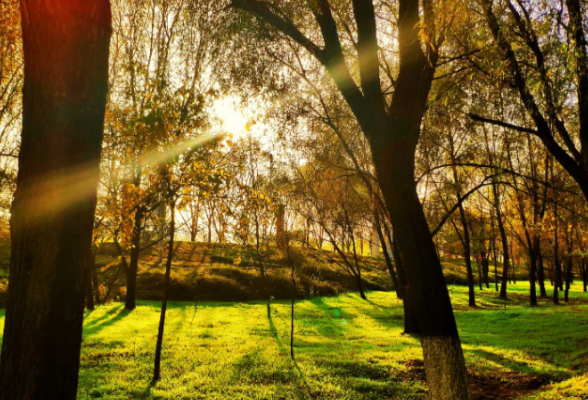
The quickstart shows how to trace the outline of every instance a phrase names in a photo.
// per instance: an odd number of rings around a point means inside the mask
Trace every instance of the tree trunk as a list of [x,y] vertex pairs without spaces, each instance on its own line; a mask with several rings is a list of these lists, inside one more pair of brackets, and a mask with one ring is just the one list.
[[540,290],[540,296],[546,298],[547,294],[545,286],[545,272],[544,265],[543,256],[541,252],[541,248],[539,246],[538,251],[538,263],[537,278]]
[[356,283],[360,296],[363,300],[367,300],[367,296],[365,294],[361,277],[358,277],[357,279],[357,283]]
[[96,265],[96,254],[97,250],[95,246],[93,246],[91,256],[92,258],[90,263],[91,271],[91,277],[94,289],[95,303],[99,304],[103,302],[103,299],[101,295],[100,282]]
[[530,268],[529,272],[530,292],[530,306],[536,306],[537,304],[536,286],[537,256],[534,250],[530,250]]
[[458,193],[459,208],[460,216],[463,228],[463,236],[464,256],[466,267],[468,284],[469,306],[474,307],[476,306],[475,299],[474,280],[473,271],[471,263],[471,247],[468,227],[464,208],[463,208],[461,200],[461,195]]
[[[431,398],[438,399],[468,399],[467,373],[451,303],[440,263],[421,204],[418,197],[414,180],[414,148],[404,148],[398,141],[392,146],[382,146],[372,142],[372,150],[380,184],[391,218],[403,263],[411,268],[405,268],[408,289],[407,295],[414,310],[422,345],[426,372]],[[393,137],[406,137],[396,133]]]
[[586,261],[583,257],[582,260],[582,283],[584,286],[584,292],[588,292],[588,266],[586,266]]
[[134,219],[133,234],[131,242],[130,264],[127,270],[127,290],[125,304],[125,309],[130,310],[134,310],[136,306],[136,283],[138,270],[138,266],[141,249],[140,247],[141,241],[142,227],[144,214],[142,207],[139,207],[135,213]]
[[8,296],[0,368],[0,399],[26,400],[67,400],[76,398],[87,270],[87,260],[91,248],[102,142],[108,75],[109,41],[111,30],[109,1],[103,0],[91,2],[56,0],[48,2],[21,0],[24,56],[23,120],[17,184],[11,211],[11,261]]
[[496,242],[493,238],[493,258],[494,262],[495,282],[495,291],[498,291],[498,274],[497,265],[498,263],[497,258],[496,243]]
[[395,237],[391,238],[388,232],[388,238],[392,245],[392,252],[398,273],[399,288],[397,290],[401,292],[399,297],[403,300],[404,320],[404,334],[418,335],[419,332],[414,308],[411,304],[411,297],[407,295],[408,290],[409,290],[406,279],[403,262],[399,250],[399,246]]
[[564,297],[564,300],[567,304],[569,301],[569,294],[570,286],[572,278],[572,273],[573,261],[571,257],[569,257],[566,261],[565,285]]
[[554,279],[553,300],[554,304],[559,304],[559,291],[561,287],[562,283],[562,278],[561,261],[559,255],[559,248],[558,225],[558,208],[555,204],[554,211],[554,275]]
[[175,202],[173,199],[170,204],[170,211],[171,215],[170,222],[170,227],[167,258],[164,282],[164,288],[162,298],[162,302],[160,318],[158,330],[158,335],[156,345],[153,380],[154,382],[160,380],[160,368],[162,347],[167,306],[172,262],[173,258],[173,253],[175,233]]
[[499,297],[505,299],[507,298],[507,286],[509,267],[509,257],[508,244],[506,232],[502,218],[499,194],[498,192],[497,185],[493,179],[492,184],[494,203],[496,214],[497,222],[502,243],[503,251],[503,265],[502,278]]
[[291,304],[291,317],[290,342],[290,351],[291,359],[294,360],[294,315],[295,303],[295,299],[292,299]]
[[89,249],[90,253],[88,256],[86,262],[86,268],[85,270],[86,274],[85,278],[86,284],[86,308],[89,310],[94,310],[95,306],[94,289],[92,281],[92,265],[91,265],[93,261],[92,252],[91,248]]
[[489,254],[483,251],[482,256],[482,260],[483,276],[486,287],[488,289],[490,288],[489,279]]
[[[166,210],[166,206],[165,201],[161,201],[161,203],[158,208],[159,236],[162,240],[157,246],[157,264],[161,264],[163,260],[163,255],[165,247],[165,243],[163,239],[165,232]],[[190,229],[191,236],[194,230]]]
[[377,210],[374,210],[374,223],[378,238],[383,250],[385,262],[390,275],[398,298],[402,299],[401,292],[399,289],[399,284],[398,277],[394,269],[390,255],[388,251],[387,246],[386,240],[382,230],[382,225]]

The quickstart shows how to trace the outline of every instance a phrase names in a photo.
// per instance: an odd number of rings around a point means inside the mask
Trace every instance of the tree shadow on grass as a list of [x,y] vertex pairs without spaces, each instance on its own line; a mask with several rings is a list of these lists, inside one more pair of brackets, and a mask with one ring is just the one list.
[[285,358],[289,359],[297,373],[300,381],[304,387],[309,398],[314,398],[313,392],[308,382],[304,373],[299,366],[295,357],[293,360],[290,356],[290,348],[285,345],[280,338],[270,313],[268,317],[268,322],[271,336],[273,337],[275,341],[279,351]]
[[122,304],[117,306],[116,306],[109,310],[102,316],[84,325],[83,330],[84,335],[93,335],[98,333],[105,328],[110,326],[124,318],[130,315],[133,312],[125,309]]

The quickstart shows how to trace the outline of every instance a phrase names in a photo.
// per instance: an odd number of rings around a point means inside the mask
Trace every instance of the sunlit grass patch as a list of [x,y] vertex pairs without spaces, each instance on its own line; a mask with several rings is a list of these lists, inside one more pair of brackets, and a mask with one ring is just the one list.
[[[418,338],[403,334],[402,305],[394,293],[368,292],[368,301],[361,300],[357,294],[346,294],[335,297],[316,297],[295,302],[295,360],[290,360],[290,301],[274,301],[268,319],[266,302],[172,302],[169,307],[163,351],[162,380],[151,385],[152,368],[159,311],[159,301],[141,301],[135,311],[127,312],[120,303],[104,304],[85,314],[79,390],[79,399],[341,399],[425,399],[427,391],[422,364],[422,353]],[[459,286],[451,287],[452,299],[457,306],[456,316],[474,391],[503,391],[500,398],[524,396],[529,399],[579,398],[588,368],[588,304],[588,295],[580,292],[580,284],[575,284],[570,304],[557,306],[544,302],[540,306],[531,308],[522,300],[508,300],[506,308],[493,300],[497,294],[489,289],[478,295],[479,308],[472,309],[463,305],[467,300],[467,288]],[[511,293],[524,296],[527,282],[513,286]]]

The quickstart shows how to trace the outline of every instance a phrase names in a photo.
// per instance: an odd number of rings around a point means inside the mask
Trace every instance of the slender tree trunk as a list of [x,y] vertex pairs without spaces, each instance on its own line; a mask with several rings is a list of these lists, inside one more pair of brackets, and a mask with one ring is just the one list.
[[553,300],[554,304],[559,304],[559,291],[561,288],[562,283],[562,278],[561,261],[559,255],[558,218],[558,208],[555,204],[554,211],[554,274],[554,281]]
[[530,268],[529,272],[530,292],[530,306],[536,306],[537,304],[536,283],[537,275],[536,277],[537,265],[537,256],[534,250],[532,250],[530,256]]
[[85,270],[86,274],[85,278],[86,284],[86,308],[89,310],[94,310],[95,306],[94,289],[92,279],[92,270],[93,268],[92,263],[94,262],[92,249],[90,246],[88,256],[86,262],[86,268]]
[[464,209],[461,202],[461,195],[458,194],[458,201],[460,201],[459,209],[460,215],[461,220],[463,228],[463,236],[464,256],[466,267],[468,284],[469,304],[470,307],[476,307],[475,299],[474,280],[473,271],[471,263],[471,247],[469,234],[469,230]]
[[502,218],[501,208],[499,195],[497,185],[493,179],[492,185],[494,202],[494,203],[499,231],[502,243],[503,251],[503,265],[502,278],[499,297],[505,299],[507,298],[507,286],[509,267],[509,257],[508,242],[506,232]]
[[485,252],[484,252],[482,256],[483,269],[484,281],[487,289],[491,288],[490,287],[489,280],[489,254]]
[[582,282],[584,286],[584,292],[588,292],[588,266],[586,265],[586,261],[583,257],[582,260]]
[[402,299],[401,294],[399,288],[399,284],[398,277],[394,269],[390,255],[388,251],[387,246],[386,240],[382,230],[382,225],[377,210],[374,210],[374,223],[375,227],[379,240],[383,250],[385,262],[390,275],[398,298]]
[[131,242],[130,262],[129,267],[127,270],[127,290],[125,304],[125,309],[130,310],[134,310],[136,306],[136,284],[141,247],[141,238],[144,213],[142,207],[138,207],[135,213],[134,219],[133,234]]
[[493,258],[494,262],[495,280],[495,291],[498,291],[498,271],[497,266],[498,264],[496,246],[496,242],[493,238]]
[[567,304],[569,301],[569,294],[570,286],[572,278],[572,271],[573,261],[571,257],[569,257],[566,261],[565,283],[564,300]]
[[108,77],[108,62],[111,21],[109,1],[103,0],[91,2],[58,0],[50,1],[21,0],[24,59],[23,118],[16,193],[11,207],[11,260],[8,295],[0,368],[0,399],[29,400],[72,400],[76,398],[88,259],[92,241]]
[[518,265],[514,256],[514,252],[512,242],[511,243],[510,249],[510,253],[512,261],[511,271],[512,279],[513,284],[516,284],[516,270],[517,265]]
[[291,304],[291,327],[290,331],[291,335],[290,340],[290,351],[291,359],[294,360],[294,317],[295,303],[295,299],[292,299]]
[[539,241],[538,254],[538,265],[537,278],[540,290],[540,296],[546,298],[547,294],[545,286],[545,273],[543,256],[541,250],[540,243]]
[[164,286],[160,318],[158,330],[158,335],[156,345],[154,367],[153,381],[159,381],[161,376],[160,373],[161,355],[163,342],[165,322],[168,299],[171,270],[173,255],[175,232],[175,200],[170,201],[170,211],[171,215],[170,220],[170,233],[169,231],[170,238],[168,244],[168,251],[166,263]]
[[96,254],[97,250],[95,246],[93,246],[91,256],[92,258],[90,263],[91,271],[91,277],[94,289],[95,298],[95,302],[99,304],[103,302],[102,296],[101,295],[100,282],[96,265]]
[[[166,210],[166,206],[165,201],[161,201],[161,203],[158,208],[159,236],[161,238],[163,238],[165,231]],[[156,246],[158,247],[157,252],[157,264],[161,264],[163,260],[163,255],[165,247],[165,243],[162,239],[161,242]],[[191,232],[192,235],[192,229]]]

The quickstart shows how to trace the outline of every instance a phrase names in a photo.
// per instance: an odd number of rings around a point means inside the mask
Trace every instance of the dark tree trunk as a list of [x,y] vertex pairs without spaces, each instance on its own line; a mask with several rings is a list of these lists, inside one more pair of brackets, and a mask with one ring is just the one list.
[[469,230],[466,218],[465,211],[462,205],[461,199],[461,195],[458,194],[459,208],[460,216],[463,228],[463,236],[464,256],[466,267],[468,284],[469,306],[474,308],[476,305],[475,301],[474,278],[473,271],[471,263],[471,245],[470,241]]
[[175,232],[175,202],[172,200],[170,204],[170,211],[171,215],[170,220],[170,227],[167,258],[162,299],[161,311],[156,346],[155,355],[153,380],[154,382],[160,380],[160,372],[161,356],[163,341],[165,322],[168,299],[171,270],[173,255]]
[[358,277],[357,280],[356,285],[358,289],[360,296],[363,300],[367,300],[367,295],[366,297],[365,292],[363,287],[363,283],[361,277]]
[[76,398],[88,257],[91,248],[108,77],[109,41],[111,30],[109,1],[103,0],[91,2],[56,0],[49,2],[22,0],[21,4],[24,54],[23,121],[16,190],[11,211],[11,262],[4,334],[0,367],[0,399],[37,400],[67,400]]
[[405,269],[408,286],[407,296],[413,306],[423,349],[428,380],[432,398],[447,399],[467,399],[467,375],[460,342],[449,296],[438,256],[430,235],[429,229],[416,190],[413,176],[406,177],[405,164],[400,169],[398,165],[388,165],[389,161],[401,162],[407,151],[402,152],[386,153],[386,163],[376,153],[374,156],[378,170],[378,175],[390,212],[395,232],[402,232],[397,237],[404,265],[411,265]]
[[536,270],[537,272],[537,257],[534,251],[531,251],[530,258],[529,274],[530,290],[530,306],[536,306],[537,304],[536,283],[537,275]]
[[410,296],[407,295],[409,288],[407,284],[403,262],[400,253],[399,248],[395,234],[393,239],[388,233],[388,238],[392,245],[392,252],[398,273],[399,289],[400,293],[399,297],[403,300],[404,320],[404,334],[418,335],[419,332],[414,307],[410,304],[412,300]]
[[144,213],[143,209],[140,205],[136,211],[134,217],[133,233],[131,243],[130,262],[127,271],[127,290],[125,304],[125,309],[130,310],[134,310],[136,306],[136,285],[138,269],[138,265],[140,256],[141,248],[140,249],[141,241],[142,228]]
[[538,251],[538,263],[537,278],[540,290],[540,296],[546,298],[547,294],[545,286],[545,272],[543,256],[541,252],[541,248],[539,246]]
[[387,268],[392,280],[392,282],[398,298],[402,299],[401,289],[399,291],[399,282],[397,274],[393,266],[391,257],[388,251],[388,248],[386,240],[382,230],[382,225],[379,216],[378,210],[374,210],[374,222],[376,230],[383,252],[385,261]]
[[484,282],[486,286],[486,288],[490,288],[489,279],[489,257],[488,253],[484,252],[482,255],[482,259],[483,271]]
[[291,359],[294,360],[294,317],[295,303],[295,299],[291,299],[291,316],[290,343],[290,351]]
[[554,276],[554,281],[553,300],[554,304],[559,304],[559,291],[561,288],[562,282],[562,278],[561,261],[559,255],[558,216],[558,208],[556,203],[554,210]]
[[92,281],[92,263],[93,259],[92,254],[90,247],[90,253],[86,261],[86,271],[85,269],[86,274],[85,278],[86,284],[86,308],[89,310],[94,310],[95,306],[94,289]]
[[493,179],[492,185],[494,202],[494,203],[499,231],[501,239],[503,250],[503,267],[499,298],[507,299],[507,286],[509,267],[509,257],[508,242],[506,232],[502,218],[501,208],[499,195],[497,185]]
[[564,300],[567,304],[569,301],[569,294],[570,286],[572,278],[572,273],[573,261],[571,257],[569,257],[566,261],[565,283]]
[[586,265],[586,261],[583,257],[582,260],[582,283],[584,286],[584,292],[588,292],[588,268]]
[[496,246],[496,242],[497,241],[493,240],[493,259],[494,263],[495,281],[495,291],[498,291],[498,271],[497,266],[498,264]]
[[[321,62],[330,73],[369,141],[379,184],[385,199],[405,269],[408,296],[414,309],[422,345],[427,379],[431,398],[463,400],[468,399],[468,382],[464,358],[448,291],[445,283],[441,266],[417,192],[414,173],[416,150],[438,54],[429,48],[427,55],[423,53],[418,28],[420,21],[420,2],[409,0],[398,0],[398,15],[399,71],[395,84],[395,89],[390,106],[386,105],[379,75],[378,45],[376,31],[376,13],[373,2],[353,0],[352,4],[357,30],[357,49],[361,88],[358,88],[345,64],[335,17],[327,0],[312,1],[310,8],[321,31],[324,47],[315,44],[265,2],[254,0],[232,0],[232,6],[254,13],[302,45]],[[426,20],[431,15],[430,2],[424,2]]]

